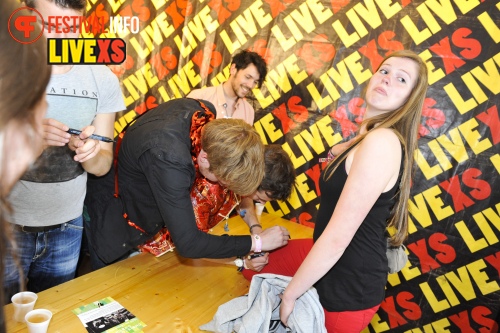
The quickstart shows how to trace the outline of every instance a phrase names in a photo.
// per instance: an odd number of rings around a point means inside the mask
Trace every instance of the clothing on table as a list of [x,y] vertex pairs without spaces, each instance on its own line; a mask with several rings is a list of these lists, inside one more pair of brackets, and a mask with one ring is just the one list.
[[231,110],[227,110],[227,102],[224,93],[223,84],[217,85],[219,86],[192,90],[187,96],[187,97],[206,100],[210,102],[215,106],[217,113],[217,118],[224,118],[229,116],[232,118],[242,119],[247,123],[253,126],[255,114],[254,108],[249,104],[245,98],[238,98],[234,109],[231,115]]
[[[80,163],[73,160],[74,154],[66,145],[62,147],[51,146],[47,148],[28,171],[14,187],[9,197],[14,213],[9,220],[16,225],[32,227],[48,227],[69,223],[82,215],[86,186],[87,175]],[[97,114],[114,113],[126,109],[117,77],[105,66],[94,66],[83,65],[72,67],[67,73],[52,75],[46,90],[48,105],[46,117],[55,119],[72,128],[80,129],[91,124]],[[51,271],[51,283],[46,283],[44,276],[37,277],[29,265],[24,265],[25,275],[30,277],[30,285],[37,292],[73,278],[76,270],[76,263],[70,262],[64,263],[62,258],[54,259],[52,242],[57,242],[56,237],[48,237],[50,242],[43,253],[33,261],[33,267],[46,265],[43,260],[47,260],[47,265],[51,265],[52,260],[60,260],[60,264]],[[57,234],[52,231],[48,232],[34,232],[31,246],[27,244],[17,244],[22,249],[28,249],[35,244],[37,238],[45,238],[48,233],[53,236]],[[5,276],[14,276],[17,267],[6,269]],[[82,230],[78,231],[71,242],[80,242],[82,234]],[[25,257],[27,253],[17,253],[21,257]],[[79,248],[74,250],[78,258]],[[36,286],[40,278],[40,285]],[[10,289],[16,288],[8,285]],[[26,242],[29,238],[23,238]],[[68,274],[68,270],[74,272]]]
[[[143,114],[125,133],[118,156],[118,178],[119,190],[128,218],[143,231],[129,227],[124,242],[131,246],[136,247],[152,237],[165,226],[168,230],[180,255],[193,258],[225,258],[247,254],[251,248],[251,236],[231,236],[225,237],[210,235],[198,229],[191,201],[190,192],[196,176],[196,165],[193,160],[192,143],[199,147],[199,140],[193,140],[190,134],[192,118],[208,116],[197,100],[187,98],[171,100]],[[114,169],[105,177],[88,182],[92,189],[87,198],[90,218],[94,227],[105,223],[99,220],[113,196],[114,182]],[[97,238],[114,237],[114,235],[99,235],[95,234],[92,243]],[[125,223],[118,220],[106,222],[113,229],[115,223]],[[210,110],[215,113],[213,106],[208,102],[203,101]],[[94,249],[100,247],[94,243]]]
[[[253,278],[247,295],[235,298],[219,307],[212,321],[199,327],[203,330],[225,333],[237,332],[242,333],[264,333],[271,332],[276,333],[287,332],[286,328],[281,324],[279,315],[281,300],[280,296],[290,281],[290,277],[271,274],[257,274]],[[315,288],[311,288],[296,300],[294,309],[291,314],[287,324],[293,333],[326,333],[323,310],[319,301],[318,295]]]

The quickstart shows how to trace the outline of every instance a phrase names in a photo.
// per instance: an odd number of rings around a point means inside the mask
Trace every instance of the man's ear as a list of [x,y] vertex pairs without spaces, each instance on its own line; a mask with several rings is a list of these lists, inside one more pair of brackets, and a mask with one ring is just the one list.
[[230,67],[230,75],[234,76],[235,74],[236,76],[237,71],[238,71],[235,64],[233,63]]
[[207,154],[203,149],[201,149],[199,154],[198,156],[199,162],[201,162],[205,164],[206,162],[207,166],[209,164]]

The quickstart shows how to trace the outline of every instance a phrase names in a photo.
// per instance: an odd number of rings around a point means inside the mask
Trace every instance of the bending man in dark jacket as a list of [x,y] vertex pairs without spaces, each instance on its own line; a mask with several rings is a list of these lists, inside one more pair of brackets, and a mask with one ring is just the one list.
[[264,176],[264,147],[257,132],[249,125],[238,119],[215,119],[215,111],[211,103],[203,101],[204,105],[193,99],[176,99],[163,104],[141,116],[125,133],[118,155],[118,174],[119,194],[129,221],[136,226],[130,226],[120,215],[120,209],[112,209],[119,200],[112,199],[114,176],[112,171],[106,177],[90,180],[87,201],[91,221],[90,242],[100,259],[107,263],[126,255],[128,251],[155,235],[162,227],[166,226],[180,255],[193,258],[225,258],[245,255],[253,251],[269,251],[287,244],[289,233],[285,228],[277,226],[267,229],[257,236],[217,236],[204,233],[197,228],[190,195],[190,191],[197,172],[212,182],[219,182],[243,197],[256,191]]

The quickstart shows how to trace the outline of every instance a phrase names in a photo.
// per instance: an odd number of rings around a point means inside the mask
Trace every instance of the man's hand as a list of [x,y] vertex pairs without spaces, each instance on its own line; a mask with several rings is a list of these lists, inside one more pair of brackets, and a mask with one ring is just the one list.
[[[290,238],[290,234],[288,230],[284,227],[278,226],[273,226],[275,227],[268,228],[261,232],[259,236],[262,242],[262,246],[261,250],[265,252],[270,251],[283,246],[287,244]],[[252,249],[255,249],[254,245],[255,240],[252,236]]]
[[71,136],[70,134],[66,132],[69,128],[68,126],[54,119],[50,118],[46,118],[42,120],[43,125],[43,129],[44,149],[50,146],[63,146],[69,143]]
[[89,139],[89,138],[95,131],[95,126],[85,126],[79,135],[72,135],[68,147],[75,152],[74,160],[78,162],[82,163],[89,160],[94,157],[98,154],[101,148],[99,140]]
[[249,255],[244,258],[245,262],[245,267],[249,269],[254,271],[259,272],[268,264],[269,257],[269,253],[266,252],[264,255],[250,259],[251,256]]

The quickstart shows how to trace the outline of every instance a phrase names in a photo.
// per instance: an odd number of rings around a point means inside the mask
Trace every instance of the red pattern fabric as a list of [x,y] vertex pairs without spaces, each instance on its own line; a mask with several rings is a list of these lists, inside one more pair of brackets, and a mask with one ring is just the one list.
[[203,231],[207,232],[216,225],[229,217],[229,215],[239,203],[241,198],[225,187],[218,183],[214,183],[202,177],[197,177],[194,185],[191,191],[191,199],[198,228]]
[[204,114],[200,111],[196,111],[193,115],[191,121],[190,135],[191,141],[191,154],[196,170],[198,170],[197,156],[198,156],[201,150],[201,132],[204,125],[215,118],[214,114],[202,103],[200,101],[200,105],[206,110]]

